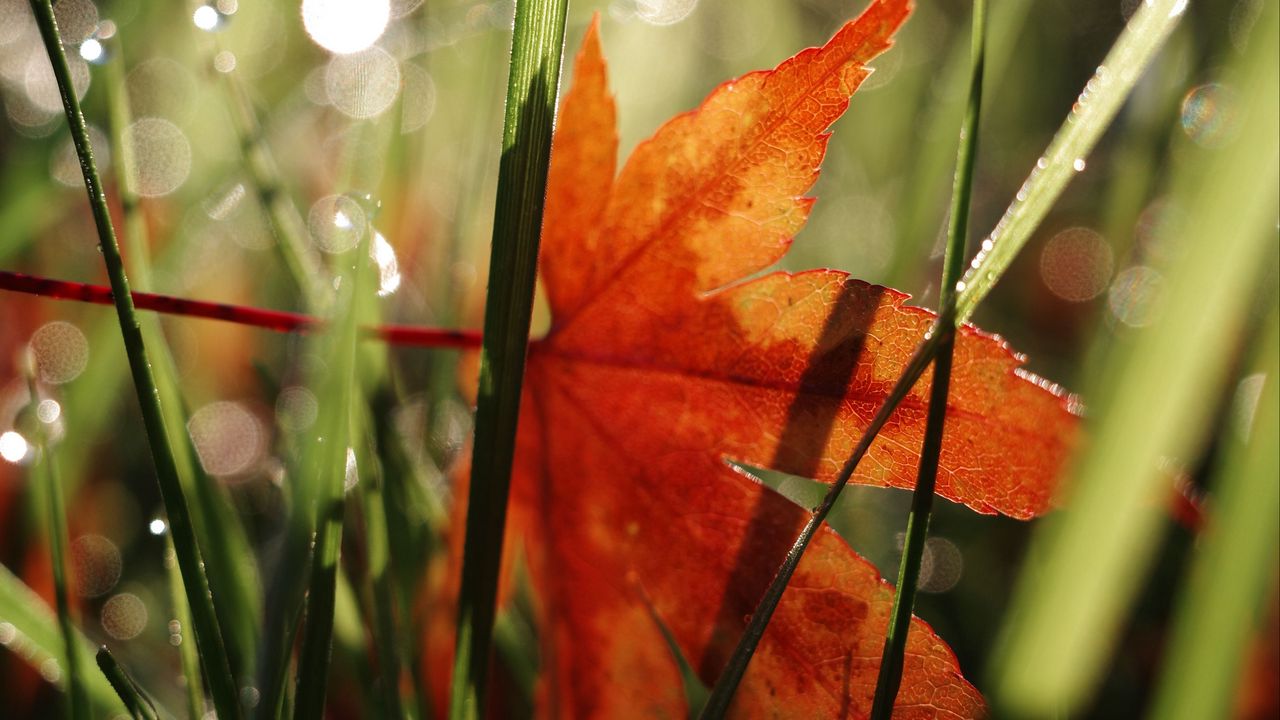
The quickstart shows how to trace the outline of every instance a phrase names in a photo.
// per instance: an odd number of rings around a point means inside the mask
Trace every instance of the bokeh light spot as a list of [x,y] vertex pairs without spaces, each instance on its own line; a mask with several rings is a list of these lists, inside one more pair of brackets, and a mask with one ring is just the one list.
[[375,47],[355,54],[334,56],[329,62],[325,74],[326,93],[331,104],[343,114],[356,119],[366,119],[378,116],[390,107],[400,90],[400,72],[396,60],[383,49]]
[[145,629],[148,618],[148,611],[145,603],[134,593],[120,593],[109,598],[102,607],[100,617],[103,628],[110,636],[118,640],[128,640],[136,637]]
[[133,148],[133,161],[128,170],[135,184],[136,192],[145,197],[157,197],[167,195],[178,189],[190,175],[192,156],[191,147],[184,133],[173,123],[163,118],[147,117],[135,121],[128,129],[127,137]]
[[1043,281],[1050,291],[1059,297],[1070,302],[1083,302],[1098,296],[1106,289],[1112,273],[1114,260],[1111,247],[1100,234],[1087,228],[1077,227],[1058,232],[1043,248],[1040,259],[1040,273]]
[[112,541],[102,535],[87,534],[74,539],[71,548],[71,557],[78,594],[83,597],[98,597],[110,591],[119,580],[122,570],[122,557],[118,548]]
[[76,326],[64,321],[53,321],[36,330],[30,341],[30,347],[35,357],[41,380],[51,384],[60,384],[68,382],[79,376],[87,366],[89,354],[88,339]]
[[305,29],[312,40],[325,49],[336,54],[349,54],[368,49],[382,36],[390,20],[391,8],[389,0],[303,0],[301,10]]
[[1139,265],[1127,268],[1118,273],[1110,288],[1108,296],[1108,305],[1113,315],[1121,322],[1129,326],[1138,327],[1148,325],[1153,320],[1158,301],[1163,279],[1160,273],[1151,267]]
[[218,401],[208,404],[193,413],[188,423],[188,429],[202,466],[211,475],[217,477],[234,476],[250,470],[262,457],[265,452],[265,433],[258,418],[237,402]]
[[1192,141],[1203,147],[1210,148],[1220,147],[1237,133],[1238,123],[1236,110],[1237,100],[1233,91],[1220,83],[1210,83],[1191,89],[1182,101],[1180,118],[1183,130]]
[[358,202],[351,198],[343,195],[330,195],[322,198],[313,204],[308,214],[308,227],[314,244],[321,250],[328,253],[339,253],[347,251],[355,247],[364,231],[366,223],[365,213]]

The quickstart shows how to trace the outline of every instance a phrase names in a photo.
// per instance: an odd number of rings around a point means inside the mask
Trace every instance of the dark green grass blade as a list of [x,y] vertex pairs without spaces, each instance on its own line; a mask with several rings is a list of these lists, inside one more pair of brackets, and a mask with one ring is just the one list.
[[516,10],[492,246],[481,361],[477,415],[459,607],[450,715],[457,720],[483,717],[504,527],[532,305],[555,104],[561,69],[567,0],[518,0]]
[[201,557],[172,449],[168,443],[163,412],[140,329],[98,171],[94,161],[85,122],[73,89],[69,68],[56,24],[50,0],[32,0],[31,4],[61,93],[74,144],[80,161],[102,253],[112,288],[118,317],[162,495],[169,517],[178,561],[191,604],[197,639],[205,671],[219,715],[226,720],[239,717],[237,692],[201,562]]
[[106,646],[101,646],[96,655],[97,664],[131,715],[136,720],[159,720],[159,716],[151,700],[117,662]]
[[890,720],[900,685],[906,646],[931,515],[945,422],[954,343],[956,287],[963,269],[981,113],[985,59],[986,1],[975,0],[972,21],[971,68],[967,109],[961,127],[950,214],[950,222],[940,284],[938,332],[942,335],[934,365],[925,434],[917,479],[908,520],[893,609],[890,618],[871,713],[872,720]]

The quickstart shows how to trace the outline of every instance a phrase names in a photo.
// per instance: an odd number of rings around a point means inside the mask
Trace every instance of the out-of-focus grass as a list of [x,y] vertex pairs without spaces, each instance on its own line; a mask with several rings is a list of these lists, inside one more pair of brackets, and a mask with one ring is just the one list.
[[[321,197],[356,189],[373,192],[384,205],[374,225],[395,252],[400,286],[375,302],[387,321],[478,327],[493,210],[511,4],[429,0],[394,22],[380,44],[397,62],[396,100],[381,116],[394,135],[385,145],[367,143],[364,125],[334,107],[348,90],[324,88],[329,56],[306,37],[295,2],[238,3],[215,37],[258,112],[286,194],[305,219]],[[1186,206],[1168,191],[1167,171],[1181,155],[1229,147],[1243,105],[1217,70],[1248,45],[1260,0],[1191,4],[1188,17],[1002,283],[978,313],[978,321],[1029,354],[1032,369],[1077,390],[1116,339],[1140,331],[1144,293],[1154,287]],[[147,530],[159,509],[114,321],[106,310],[0,295],[0,433],[25,400],[14,356],[45,323],[59,319],[78,326],[87,340],[87,367],[76,379],[44,388],[61,405],[64,436],[53,447],[68,484],[74,575],[111,569],[93,537],[106,538],[124,560],[119,578],[99,595],[77,597],[86,636],[105,641],[148,691],[168,708],[184,707],[177,640],[190,643],[189,628],[171,629],[163,541]],[[924,2],[835,130],[811,219],[785,262],[790,269],[832,265],[935,301],[948,183],[963,95],[967,7]],[[304,306],[271,238],[269,218],[254,193],[223,87],[186,4],[102,0],[96,17],[116,23],[133,115],[171,122],[188,142],[191,169],[176,190],[141,202],[158,292],[292,309]],[[319,345],[210,322],[165,319],[157,323],[173,354],[174,374],[191,412],[231,442],[196,445],[214,481],[223,485],[270,588],[283,540],[301,438],[317,426],[304,422],[324,394],[313,382],[333,360]],[[623,154],[673,114],[689,109],[715,84],[821,42],[862,4],[840,0],[701,0],[672,25],[649,24],[632,0],[570,3],[569,52],[597,9],[618,103]],[[991,7],[989,75],[971,227],[979,236],[994,225],[1117,34],[1136,0],[998,0]],[[0,267],[79,280],[101,280],[82,188],[65,186],[64,126],[30,107],[42,90],[22,0],[0,0],[0,240]],[[360,389],[381,388],[370,418],[387,484],[384,489],[399,633],[411,637],[415,575],[439,540],[427,521],[449,506],[443,474],[466,438],[469,417],[454,392],[453,353],[380,350]],[[990,653],[1029,525],[943,509],[934,520],[933,563],[916,610],[956,649],[963,667],[976,678]],[[1155,601],[1174,592],[1187,535],[1174,530],[1165,566],[1139,587],[1141,611],[1117,631],[1125,650],[1112,657],[1094,706],[1133,716],[1148,704],[1169,609]],[[51,599],[37,502],[25,465],[0,462],[0,562]],[[855,546],[886,570],[897,565],[895,539],[907,500],[899,493],[853,489],[847,500]],[[333,655],[330,713],[358,713],[379,703],[363,647]],[[11,648],[0,652],[0,694],[20,716],[53,708],[57,699]],[[91,80],[84,102],[89,122],[107,133],[106,67],[86,66]],[[138,599],[148,612],[136,636],[104,609],[122,594]],[[363,621],[362,576],[356,572],[346,628]],[[344,171],[353,152],[371,164],[357,179]],[[342,553],[360,558],[361,530],[352,530]],[[1234,375],[1208,401],[1217,408],[1237,385]],[[171,154],[139,160],[171,169],[182,159]],[[89,7],[82,0],[61,0],[66,9]],[[1196,482],[1197,457],[1184,459]],[[1243,339],[1220,351],[1233,357]]]

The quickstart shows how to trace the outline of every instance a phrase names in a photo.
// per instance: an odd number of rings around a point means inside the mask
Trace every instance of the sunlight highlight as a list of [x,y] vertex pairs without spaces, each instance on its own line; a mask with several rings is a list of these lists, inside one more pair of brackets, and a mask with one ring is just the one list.
[[389,0],[304,0],[301,8],[304,26],[313,41],[328,51],[338,54],[352,54],[369,48],[382,36],[390,20],[391,10]]

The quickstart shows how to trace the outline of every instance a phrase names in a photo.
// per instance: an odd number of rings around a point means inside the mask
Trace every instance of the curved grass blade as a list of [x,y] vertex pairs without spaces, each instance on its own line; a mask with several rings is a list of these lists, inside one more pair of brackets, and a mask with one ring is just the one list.
[[963,269],[981,113],[985,49],[986,1],[975,0],[972,19],[971,70],[967,108],[961,127],[950,214],[950,221],[941,277],[937,331],[941,336],[935,361],[917,482],[908,519],[894,603],[886,636],[871,713],[872,720],[890,720],[900,685],[906,646],[931,515],[945,422],[954,347],[956,286]]
[[[37,671],[45,671],[54,666],[58,668],[67,667],[66,651],[55,616],[41,597],[28,587],[4,565],[0,565],[0,645]],[[88,699],[96,717],[114,717],[123,707],[105,677],[87,664],[82,676]],[[72,632],[82,657],[87,657],[92,651],[89,641],[74,628]]]
[[1120,338],[1092,391],[1090,446],[1076,461],[1065,511],[1048,519],[1035,536],[1004,632],[1005,646],[994,665],[995,695],[1003,711],[1032,713],[1071,712],[1085,702],[1101,674],[1136,590],[1145,576],[1163,526],[1158,502],[1166,477],[1159,465],[1167,458],[1195,459],[1209,437],[1215,398],[1223,387],[1259,281],[1259,268],[1274,267],[1276,195],[1280,190],[1280,159],[1275,147],[1280,130],[1275,109],[1280,103],[1280,71],[1275,60],[1280,48],[1280,27],[1272,1],[1248,48],[1225,83],[1238,91],[1242,119],[1238,134],[1226,147],[1190,156],[1175,175],[1173,199],[1187,212],[1172,241],[1180,252],[1167,268],[1151,326]]
[[[1074,172],[1075,160],[1084,155],[1072,155],[1069,151],[1083,153],[1092,148],[1178,19],[1186,0],[1153,0],[1138,11],[1109,53],[1105,64],[1116,79],[1097,88],[1087,111],[1069,117],[1049,147],[1057,152],[1046,152],[1043,168],[1037,163],[1038,176],[1046,178],[1027,187],[1006,213],[1000,254],[993,254],[994,242],[989,237],[963,280],[957,286],[958,293],[955,324],[963,324],[1009,266]],[[804,552],[878,434],[891,415],[936,356],[944,334],[936,324],[916,350],[823,499],[788,552],[776,576],[760,600],[724,672],[742,676]],[[969,280],[980,271],[983,283]],[[705,712],[703,718],[719,717]],[[719,712],[727,710],[728,699]]]
[[487,295],[473,457],[457,627],[450,715],[454,720],[483,717],[501,552],[531,314],[556,97],[561,71],[567,0],[517,0]]
[[96,661],[101,671],[135,720],[159,720],[159,716],[152,701],[139,686],[118,663],[105,645],[100,647],[96,655]]
[[200,553],[172,449],[168,443],[163,412],[129,291],[129,286],[83,117],[73,87],[69,69],[50,0],[31,0],[31,5],[58,84],[76,152],[79,158],[103,257],[111,283],[118,317],[162,495],[170,520],[179,565],[191,605],[198,643],[205,671],[219,716],[229,720],[240,716],[235,684],[202,567]]

